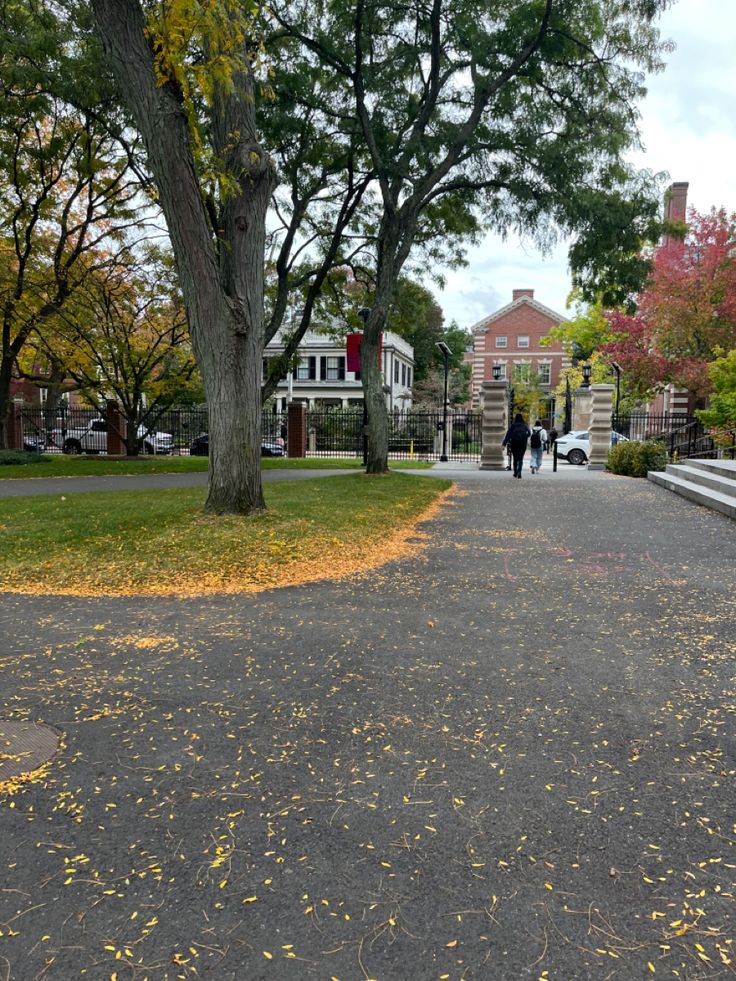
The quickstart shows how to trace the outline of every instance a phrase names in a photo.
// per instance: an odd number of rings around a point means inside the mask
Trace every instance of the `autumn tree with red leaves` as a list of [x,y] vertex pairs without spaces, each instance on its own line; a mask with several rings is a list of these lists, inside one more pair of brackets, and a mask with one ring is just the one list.
[[669,383],[685,387],[701,398],[712,389],[708,366],[719,354],[736,348],[736,215],[713,209],[707,215],[690,208],[688,215],[688,232],[684,241],[670,240],[657,249],[646,287],[637,300],[637,312],[631,316],[617,311],[608,315],[613,341],[602,348],[609,357],[620,364],[625,373],[629,389],[643,397]]

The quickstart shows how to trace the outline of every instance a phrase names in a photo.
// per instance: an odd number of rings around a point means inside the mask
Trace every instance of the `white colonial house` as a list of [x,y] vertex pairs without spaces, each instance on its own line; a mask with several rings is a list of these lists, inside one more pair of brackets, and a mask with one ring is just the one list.
[[[363,393],[359,371],[348,371],[345,338],[337,340],[325,334],[310,332],[304,336],[297,353],[299,362],[288,378],[281,381],[274,394],[277,411],[283,411],[288,401],[303,402],[308,408],[335,407],[347,408],[363,406]],[[381,358],[386,398],[388,410],[410,408],[412,403],[412,389],[414,370],[413,347],[406,341],[394,333],[384,331]],[[264,376],[268,359],[282,353],[284,349],[283,338],[277,334],[264,351]]]

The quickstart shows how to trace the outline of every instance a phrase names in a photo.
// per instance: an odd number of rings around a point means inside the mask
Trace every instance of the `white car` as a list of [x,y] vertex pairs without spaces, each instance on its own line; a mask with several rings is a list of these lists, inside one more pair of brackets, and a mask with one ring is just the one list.
[[[93,419],[83,426],[64,429],[54,429],[51,434],[54,445],[61,447],[63,453],[72,454],[107,452],[107,422],[103,419]],[[137,432],[139,445],[142,453],[171,455],[173,446],[172,434],[148,430],[145,426],[140,425]]]
[[[589,431],[573,431],[556,439],[557,456],[567,460],[570,464],[581,465],[587,462],[590,451]],[[627,437],[615,432],[611,432],[611,447],[622,441],[627,441]]]

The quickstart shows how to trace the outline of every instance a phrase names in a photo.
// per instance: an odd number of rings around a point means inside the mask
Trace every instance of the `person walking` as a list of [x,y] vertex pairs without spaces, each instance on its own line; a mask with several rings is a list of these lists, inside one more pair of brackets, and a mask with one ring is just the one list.
[[517,413],[503,440],[503,447],[510,446],[513,459],[513,477],[521,480],[522,474],[523,460],[531,433],[524,421],[521,413]]
[[537,473],[541,467],[542,463],[544,448],[547,441],[547,433],[540,420],[537,420],[532,428],[530,441],[531,459],[530,467],[532,475]]

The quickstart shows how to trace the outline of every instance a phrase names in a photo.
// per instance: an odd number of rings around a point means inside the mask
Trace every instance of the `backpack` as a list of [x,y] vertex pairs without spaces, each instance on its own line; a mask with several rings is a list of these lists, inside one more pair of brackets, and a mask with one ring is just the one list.
[[530,446],[532,449],[536,449],[541,448],[542,444],[541,437],[541,430],[537,429],[533,429],[531,435]]

